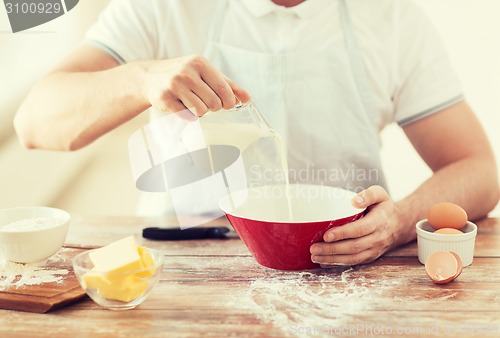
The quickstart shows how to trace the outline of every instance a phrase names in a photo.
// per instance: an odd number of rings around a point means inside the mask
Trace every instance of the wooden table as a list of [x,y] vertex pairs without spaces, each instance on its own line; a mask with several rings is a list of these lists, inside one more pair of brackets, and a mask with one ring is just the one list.
[[[146,245],[163,251],[167,257],[161,280],[148,299],[136,309],[128,311],[112,311],[103,309],[87,298],[68,307],[46,314],[38,314],[0,310],[0,337],[76,336],[185,337],[265,336],[332,337],[354,336],[397,337],[409,336],[432,337],[439,335],[454,337],[475,335],[489,337],[500,337],[500,219],[486,219],[480,222],[473,265],[466,268],[458,279],[446,285],[432,284],[416,257],[417,249],[415,242],[388,254],[372,264],[351,268],[342,268],[296,272],[275,271],[258,265],[239,239],[172,242],[143,241]],[[142,228],[162,224],[162,220],[154,220],[130,217],[122,218],[81,218],[73,221],[67,240],[68,244],[87,246],[103,245],[131,234],[140,235]]]

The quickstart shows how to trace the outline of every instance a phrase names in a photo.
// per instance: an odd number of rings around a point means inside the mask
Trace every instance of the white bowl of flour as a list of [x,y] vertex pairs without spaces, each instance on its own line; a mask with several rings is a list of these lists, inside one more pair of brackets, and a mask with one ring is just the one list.
[[65,211],[59,209],[46,207],[17,207],[19,208],[0,209],[0,261],[8,261],[20,263],[30,263],[42,261],[57,253],[64,243],[70,223],[70,214]]

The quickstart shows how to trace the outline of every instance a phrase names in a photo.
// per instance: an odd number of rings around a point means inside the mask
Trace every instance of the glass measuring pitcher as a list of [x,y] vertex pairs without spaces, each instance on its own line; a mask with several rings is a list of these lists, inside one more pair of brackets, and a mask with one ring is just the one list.
[[169,114],[153,121],[134,133],[129,141],[129,149],[132,171],[137,188],[142,191],[162,193],[167,193],[174,213],[182,229],[211,221],[224,215],[217,204],[221,198],[235,191],[253,187],[275,184],[284,184],[286,180],[286,164],[284,147],[278,134],[273,131],[253,103],[237,104],[233,109],[210,112],[195,121],[191,121],[181,118],[179,114]]

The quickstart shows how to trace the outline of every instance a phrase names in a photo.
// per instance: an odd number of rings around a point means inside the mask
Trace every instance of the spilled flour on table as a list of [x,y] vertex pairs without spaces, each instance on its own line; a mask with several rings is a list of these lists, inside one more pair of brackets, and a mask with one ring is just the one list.
[[51,257],[46,261],[34,263],[24,264],[4,261],[0,259],[0,291],[12,288],[19,288],[25,286],[39,285],[46,283],[59,283],[63,282],[64,276],[68,274],[70,270],[63,268],[57,268],[51,267],[54,263],[65,262],[65,258],[60,255],[61,252]]
[[247,297],[250,304],[249,308],[255,312],[259,319],[266,323],[270,323],[284,331],[289,333],[294,324],[303,327],[318,328],[323,326],[338,327],[352,323],[356,316],[373,309],[380,296],[389,289],[400,284],[404,284],[404,280],[379,280],[376,284],[359,274],[353,275],[354,268],[344,269],[335,271],[285,273],[273,276],[260,277],[250,282]]
[[442,301],[456,297],[457,291],[439,289],[430,298],[428,293],[408,292],[408,285],[410,281],[407,277],[391,276],[391,278],[375,278],[364,268],[339,268],[335,269],[306,272],[269,272],[267,276],[258,277],[250,282],[247,291],[238,300],[238,304],[253,312],[263,323],[270,323],[275,327],[288,334],[297,333],[293,328],[312,329],[305,335],[313,335],[331,334],[335,328],[344,328],[362,321],[367,312],[380,310],[381,304],[389,296],[394,304],[411,304],[411,308],[418,308],[424,304],[428,306],[429,302],[443,305]]
[[281,327],[289,327],[294,323],[298,323],[302,326],[313,327],[328,323],[329,325],[343,320],[349,313],[353,314],[369,309],[372,301],[372,295],[362,279],[348,280],[348,275],[352,268],[342,272],[340,276],[336,275],[320,275],[309,272],[300,272],[289,279],[277,278],[259,278],[250,283],[249,294],[255,305],[259,308],[257,312],[263,321],[273,323]]

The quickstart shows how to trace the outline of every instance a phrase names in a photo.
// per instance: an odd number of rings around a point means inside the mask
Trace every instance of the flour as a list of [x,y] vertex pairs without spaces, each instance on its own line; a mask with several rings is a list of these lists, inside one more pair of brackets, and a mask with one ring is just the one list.
[[19,232],[39,230],[48,228],[56,226],[62,224],[64,220],[56,218],[40,217],[35,218],[28,218],[19,220],[0,227],[0,230],[7,232]]
[[354,269],[350,268],[340,274],[334,273],[317,273],[307,272],[291,273],[290,278],[276,277],[258,278],[250,283],[249,292],[249,297],[254,303],[256,312],[263,322],[271,322],[284,330],[289,330],[294,323],[304,327],[319,327],[323,325],[339,326],[349,320],[351,314],[358,314],[371,308],[374,301],[375,292],[367,287],[367,283],[363,277],[354,279],[349,278],[349,273]]
[[450,290],[437,289],[430,297],[428,293],[409,293],[407,287],[411,281],[403,275],[389,278],[373,278],[369,267],[359,268],[338,267],[334,269],[297,272],[269,271],[266,276],[258,277],[250,281],[247,291],[238,297],[236,306],[242,307],[256,315],[262,322],[271,324],[288,335],[294,333],[293,328],[310,328],[314,331],[306,336],[315,336],[322,335],[320,329],[348,327],[360,322],[365,314],[371,311],[379,311],[386,298],[390,297],[394,303],[412,304],[416,309],[423,305],[428,306],[429,302],[443,305],[442,301],[455,297],[457,293]]
[[23,264],[11,262],[0,262],[0,291],[12,288],[18,288],[26,286],[39,285],[46,283],[61,283],[65,275],[69,274],[69,270],[64,268],[55,268],[51,267],[52,264],[63,260],[58,253],[45,262],[40,262],[28,264]]

